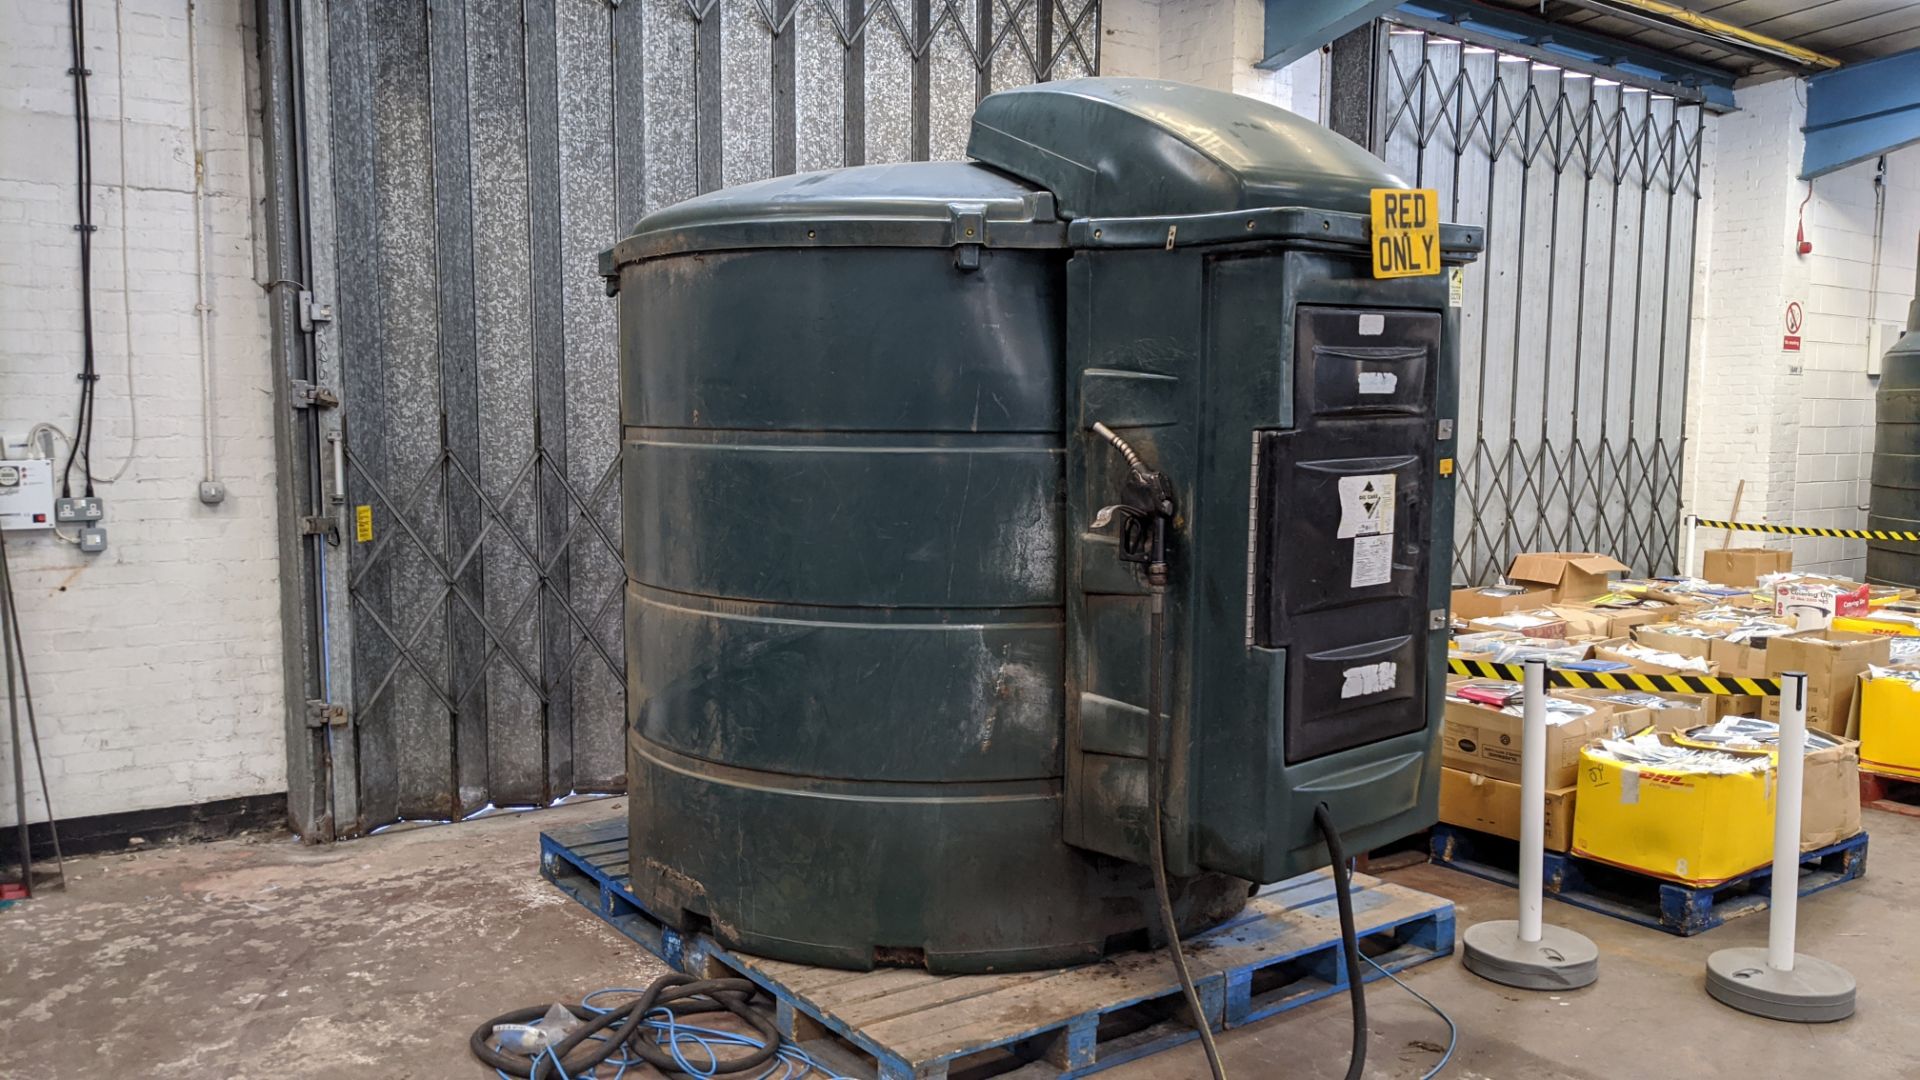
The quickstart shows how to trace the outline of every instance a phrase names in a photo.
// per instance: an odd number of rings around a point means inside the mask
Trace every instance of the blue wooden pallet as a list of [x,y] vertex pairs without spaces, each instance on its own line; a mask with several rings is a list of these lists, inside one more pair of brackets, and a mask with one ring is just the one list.
[[[1715,886],[1687,886],[1573,855],[1546,851],[1543,860],[1543,890],[1546,895],[1569,904],[1681,936],[1691,936],[1768,907],[1773,871],[1768,865]],[[1429,846],[1433,861],[1479,877],[1509,885],[1516,883],[1517,844],[1512,840],[1445,824],[1432,827]],[[1861,877],[1865,874],[1868,836],[1863,832],[1845,840],[1801,855],[1799,896],[1804,897]]]
[[[1169,963],[1161,951],[1126,953],[1083,967],[1004,974],[941,976],[918,969],[838,970],[769,960],[732,951],[706,934],[682,934],[649,911],[628,891],[626,823],[616,820],[557,829],[541,836],[541,873],[565,893],[678,970],[709,977],[737,974],[765,990],[781,1035],[846,1075],[879,1080],[943,1080],[975,1073],[1016,1080],[1082,1076],[1197,1039]],[[1241,1026],[1346,991],[1349,977],[1340,943],[1331,875],[1323,870],[1265,888],[1236,919],[1186,941],[1189,960],[1209,1024],[1216,1029]],[[1397,971],[1453,952],[1454,906],[1445,900],[1363,875],[1354,875],[1353,907],[1363,947],[1385,970]],[[1381,976],[1368,966],[1363,981]]]

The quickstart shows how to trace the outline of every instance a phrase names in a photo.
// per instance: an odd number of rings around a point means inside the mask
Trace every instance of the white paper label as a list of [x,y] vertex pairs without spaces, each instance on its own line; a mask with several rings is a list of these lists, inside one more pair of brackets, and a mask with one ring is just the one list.
[[1392,553],[1394,537],[1390,533],[1355,537],[1353,541],[1354,548],[1350,587],[1357,588],[1386,584],[1390,582],[1393,574]]
[[1637,804],[1640,800],[1640,773],[1633,769],[1622,769],[1621,774],[1621,784],[1620,803],[1628,805]]
[[1378,395],[1393,394],[1397,385],[1397,375],[1390,371],[1362,371],[1357,372],[1358,392],[1362,395]]
[[1384,331],[1384,315],[1376,313],[1368,313],[1359,315],[1357,328],[1359,336],[1380,336]]
[[1395,689],[1397,685],[1398,664],[1389,661],[1345,669],[1341,695],[1342,699],[1349,699],[1381,693]]
[[1449,306],[1457,308],[1463,305],[1464,292],[1464,267],[1454,267],[1449,269]]
[[1341,518],[1336,537],[1342,539],[1379,534],[1391,534],[1394,530],[1395,476],[1391,473],[1342,477],[1337,481],[1341,508]]

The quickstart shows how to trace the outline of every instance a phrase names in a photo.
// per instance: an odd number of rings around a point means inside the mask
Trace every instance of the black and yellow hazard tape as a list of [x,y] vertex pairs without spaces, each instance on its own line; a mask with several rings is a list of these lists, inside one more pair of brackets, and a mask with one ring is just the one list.
[[[1739,678],[1683,675],[1651,675],[1629,672],[1580,672],[1549,667],[1545,673],[1548,686],[1561,688],[1706,694],[1734,696],[1777,696],[1781,693],[1779,680],[1773,679]],[[1524,666],[1515,664],[1501,664],[1450,657],[1449,670],[1454,674],[1478,678],[1519,682],[1524,681]]]
[[1716,520],[1695,517],[1690,519],[1693,525],[1706,528],[1796,536],[1914,542],[1920,544],[1920,532],[1892,530],[1867,530],[1776,525]]

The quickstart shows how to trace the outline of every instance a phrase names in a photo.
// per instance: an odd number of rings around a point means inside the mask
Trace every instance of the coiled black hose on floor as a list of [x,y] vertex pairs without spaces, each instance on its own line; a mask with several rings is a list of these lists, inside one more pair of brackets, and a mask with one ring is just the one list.
[[[716,1060],[707,1075],[733,1074],[763,1066],[780,1050],[781,1037],[771,1018],[748,1007],[758,987],[741,978],[699,979],[674,972],[655,980],[643,993],[625,1005],[602,1012],[575,1005],[566,1006],[585,1023],[550,1049],[567,1077],[589,1076],[600,1063],[621,1054],[640,1058],[666,1075],[678,1075],[683,1067],[673,1054],[647,1035],[646,1014],[664,1008],[681,1018],[721,1012],[731,1013],[752,1028],[762,1044],[748,1054]],[[556,1075],[554,1063],[544,1052],[536,1058],[505,1052],[489,1043],[497,1025],[530,1023],[543,1017],[551,1006],[542,1004],[504,1014],[479,1025],[470,1038],[470,1051],[484,1064],[512,1076],[544,1080]]]

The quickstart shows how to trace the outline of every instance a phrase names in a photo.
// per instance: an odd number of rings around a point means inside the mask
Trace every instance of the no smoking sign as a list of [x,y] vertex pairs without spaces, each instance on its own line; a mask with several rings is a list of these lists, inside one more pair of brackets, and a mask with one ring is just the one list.
[[1801,351],[1801,332],[1804,316],[1802,304],[1798,300],[1787,303],[1783,321],[1784,329],[1782,351],[1796,353]]

